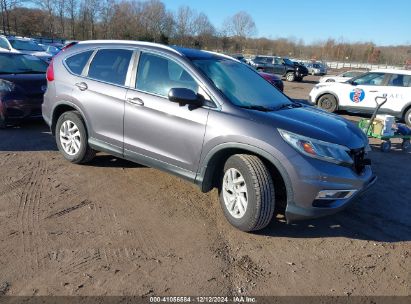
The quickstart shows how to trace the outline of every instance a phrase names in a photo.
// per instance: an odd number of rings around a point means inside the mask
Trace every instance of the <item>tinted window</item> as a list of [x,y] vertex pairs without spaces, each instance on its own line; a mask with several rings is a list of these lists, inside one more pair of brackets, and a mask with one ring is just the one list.
[[4,38],[0,38],[0,48],[9,49],[9,45],[8,44]]
[[157,94],[163,96],[167,96],[170,89],[173,88],[187,88],[192,90],[196,93],[198,93],[198,86],[195,80],[178,64],[173,61],[157,55],[147,53],[143,53],[140,58],[136,83],[136,88],[143,91]]
[[36,57],[30,55],[7,53],[0,53],[0,74],[4,74],[35,73],[45,73],[48,65],[43,61]]
[[390,79],[388,85],[391,86],[407,87],[411,87],[411,75],[407,75],[395,74],[390,77]]
[[93,51],[86,51],[67,58],[65,62],[71,72],[78,75],[81,75],[82,71]]
[[385,75],[384,73],[369,73],[358,77],[354,80],[356,84],[361,85],[382,85]]
[[88,76],[91,78],[104,81],[115,84],[124,85],[127,72],[130,61],[132,54],[131,50],[114,49],[108,50],[101,50],[97,52],[92,61],[89,68]]

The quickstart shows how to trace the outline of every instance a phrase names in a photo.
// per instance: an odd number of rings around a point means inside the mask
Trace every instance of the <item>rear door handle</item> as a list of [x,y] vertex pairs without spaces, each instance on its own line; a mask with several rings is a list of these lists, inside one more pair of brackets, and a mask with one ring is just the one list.
[[378,91],[376,90],[371,90],[370,93],[378,93]]
[[144,105],[144,101],[140,98],[139,97],[135,97],[133,98],[127,98],[127,101],[129,104],[142,106]]
[[82,91],[84,91],[88,89],[88,87],[86,83],[85,82],[82,82],[74,84]]

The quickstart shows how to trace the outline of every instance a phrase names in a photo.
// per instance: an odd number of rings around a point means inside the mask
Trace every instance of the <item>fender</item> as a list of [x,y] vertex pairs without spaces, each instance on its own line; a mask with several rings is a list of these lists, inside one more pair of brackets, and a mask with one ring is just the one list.
[[293,192],[291,180],[286,170],[279,160],[274,156],[268,152],[256,146],[251,145],[242,143],[232,142],[228,142],[226,143],[220,144],[211,149],[204,158],[201,164],[199,171],[196,176],[195,183],[200,187],[203,192],[207,192],[212,189],[212,185],[213,175],[215,168],[215,162],[219,159],[213,158],[220,152],[230,149],[239,149],[243,150],[248,151],[256,155],[264,158],[274,165],[279,172],[284,182],[286,188],[287,196],[287,203],[293,201]]
[[406,103],[401,110],[401,115],[403,119],[405,115],[407,110],[411,107],[411,101],[407,103]]
[[65,106],[69,106],[73,108],[80,113],[83,118],[84,122],[86,125],[87,130],[89,130],[89,126],[85,115],[81,108],[79,107],[75,104],[69,101],[65,100],[59,100],[53,107],[51,113],[52,113],[50,125],[51,131],[54,136],[55,129],[54,131],[55,125],[55,124],[57,121],[55,118],[56,109],[60,106],[65,105]]
[[336,98],[337,102],[338,109],[340,105],[339,104],[339,99],[337,95],[333,92],[328,90],[324,91],[321,92],[321,93],[317,95],[315,102],[316,106],[317,105],[319,98],[324,95],[327,94],[333,95]]

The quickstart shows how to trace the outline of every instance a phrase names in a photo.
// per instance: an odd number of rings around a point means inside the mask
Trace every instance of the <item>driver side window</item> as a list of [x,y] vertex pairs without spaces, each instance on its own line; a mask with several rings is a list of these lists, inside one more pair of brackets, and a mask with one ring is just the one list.
[[383,73],[369,73],[355,79],[355,84],[360,85],[369,85],[378,86],[382,85],[385,77],[385,74]]
[[140,56],[137,75],[136,84],[136,89],[146,92],[162,96],[167,97],[170,89],[173,88],[186,88],[198,93],[199,87],[195,80],[190,75],[182,66],[173,61],[159,55],[142,52]]

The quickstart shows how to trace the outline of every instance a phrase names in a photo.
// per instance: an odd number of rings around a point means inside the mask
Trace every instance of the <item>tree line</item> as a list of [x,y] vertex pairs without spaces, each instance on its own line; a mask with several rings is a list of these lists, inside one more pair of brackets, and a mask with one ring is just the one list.
[[373,42],[364,42],[352,43],[331,38],[306,45],[302,39],[288,38],[269,39],[265,38],[256,38],[257,30],[254,20],[247,12],[240,11],[232,16],[228,16],[221,26],[217,27],[211,22],[206,14],[195,10],[188,6],[181,6],[175,11],[169,10],[161,0],[0,0],[1,14],[1,30],[3,34],[35,37],[39,36],[75,40],[100,39],[120,39],[141,40],[213,50],[228,53],[260,54],[285,56],[304,59],[331,60],[401,65],[411,57],[411,45],[378,47]]

